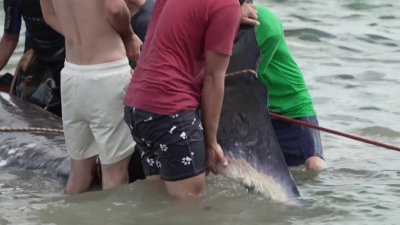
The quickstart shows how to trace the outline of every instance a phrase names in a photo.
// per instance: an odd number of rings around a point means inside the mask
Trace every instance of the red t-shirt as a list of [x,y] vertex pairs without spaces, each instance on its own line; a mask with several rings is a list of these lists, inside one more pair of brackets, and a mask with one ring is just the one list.
[[126,105],[135,107],[150,112],[163,115],[167,115],[199,108],[204,76],[205,50],[226,55],[231,55],[234,39],[239,26],[240,14],[239,0],[157,0],[154,7],[153,14],[148,29],[146,38],[139,61],[130,84],[124,101]]

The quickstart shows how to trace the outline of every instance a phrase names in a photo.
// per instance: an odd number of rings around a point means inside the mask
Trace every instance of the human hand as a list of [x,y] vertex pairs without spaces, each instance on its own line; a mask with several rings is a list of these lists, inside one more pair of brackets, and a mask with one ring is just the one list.
[[252,26],[256,26],[260,25],[259,21],[258,20],[258,13],[256,9],[255,5],[247,3],[243,3],[241,7],[241,24],[251,25]]
[[137,35],[134,34],[132,37],[127,40],[124,41],[125,48],[126,50],[126,54],[128,58],[129,59],[134,60],[137,62],[140,56],[141,47],[143,43],[142,42]]
[[217,174],[218,173],[217,168],[217,164],[220,163],[223,167],[227,167],[228,165],[228,161],[225,159],[223,150],[222,150],[221,146],[217,143],[212,143],[214,144],[206,144],[207,157],[208,161],[208,166],[209,170],[215,174]]

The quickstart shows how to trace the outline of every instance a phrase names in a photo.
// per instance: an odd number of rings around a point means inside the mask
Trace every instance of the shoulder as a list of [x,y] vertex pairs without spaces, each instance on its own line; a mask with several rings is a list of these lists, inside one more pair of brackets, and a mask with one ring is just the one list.
[[4,0],[3,3],[4,9],[7,13],[11,8],[17,8],[18,6],[18,2],[15,0]]
[[260,23],[258,27],[259,30],[268,30],[269,36],[279,35],[283,34],[282,22],[281,21],[274,13],[267,8],[263,6],[259,5],[255,5],[258,12],[258,19]]
[[272,11],[265,7],[260,5],[256,5],[256,8],[258,12],[259,18],[259,23],[260,21],[261,25],[268,26],[277,26],[281,27],[282,25],[281,21]]
[[206,20],[211,21],[216,20],[221,22],[222,23],[229,21],[236,23],[237,21],[237,26],[238,26],[241,14],[240,8],[240,4],[238,0],[206,0],[206,4],[207,4],[206,8],[208,16]]
[[209,7],[210,7],[212,11],[215,10],[221,10],[230,8],[234,8],[240,11],[240,4],[238,0],[207,0],[207,3]]

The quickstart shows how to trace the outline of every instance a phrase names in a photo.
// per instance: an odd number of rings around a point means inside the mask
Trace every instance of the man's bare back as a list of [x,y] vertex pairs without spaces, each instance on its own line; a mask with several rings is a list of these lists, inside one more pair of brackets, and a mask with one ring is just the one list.
[[140,39],[133,33],[130,23],[130,12],[124,0],[40,0],[44,20],[54,29],[65,36],[67,61],[61,73],[61,95],[63,123],[63,128],[67,150],[71,158],[71,171],[64,191],[69,194],[76,194],[89,190],[97,157],[101,160],[102,184],[103,189],[108,189],[124,184],[128,182],[128,165],[130,157],[134,149],[134,143],[126,138],[130,133],[128,127],[123,122],[123,92],[127,87],[131,78],[131,69],[127,58],[137,59],[140,53]]
[[[65,37],[66,43],[66,57],[68,62],[80,65],[90,65],[116,61],[126,57],[126,46],[128,41],[122,39],[121,34],[113,21],[109,19],[109,14],[118,13],[122,12],[116,11],[107,4],[113,4],[117,1],[107,0],[43,0],[52,2],[55,15],[59,23],[54,25],[58,27],[58,31],[62,33]],[[133,31],[130,36],[125,39],[133,38]],[[117,26],[124,26],[122,23]],[[129,22],[125,25],[129,26]]]

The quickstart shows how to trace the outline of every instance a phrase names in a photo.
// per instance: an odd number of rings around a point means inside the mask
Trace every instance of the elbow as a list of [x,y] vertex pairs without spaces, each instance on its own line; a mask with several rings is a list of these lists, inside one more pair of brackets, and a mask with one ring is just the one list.
[[55,15],[51,15],[43,14],[43,18],[46,24],[50,26],[51,27],[53,27],[53,24],[55,17],[56,19]]
[[56,15],[57,14],[53,14],[51,15],[43,15],[44,20],[47,25],[60,34],[63,35],[62,31],[61,30],[60,25],[58,21],[58,19]]
[[15,49],[15,46],[17,46],[19,39],[19,35],[16,35],[4,34],[1,39],[1,43],[6,45],[9,46],[14,46]]
[[108,17],[117,17],[122,14],[124,13],[124,9],[123,5],[119,4],[115,3],[117,2],[111,2],[113,3],[108,3],[106,6],[106,13]]
[[225,80],[225,73],[221,72],[207,72],[206,74],[205,72],[204,80],[203,82],[213,86],[219,87],[224,86]]
[[43,13],[43,18],[46,24],[50,25],[51,23],[51,22],[52,18],[51,20],[52,15],[50,15],[47,13]]

